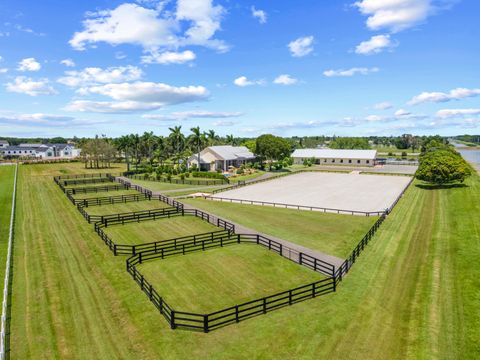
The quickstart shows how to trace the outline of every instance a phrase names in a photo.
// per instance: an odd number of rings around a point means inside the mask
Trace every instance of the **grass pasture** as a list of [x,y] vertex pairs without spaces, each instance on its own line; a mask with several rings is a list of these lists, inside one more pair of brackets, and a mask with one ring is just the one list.
[[[15,166],[11,165],[6,166],[0,166],[0,282],[1,280],[0,289],[2,292],[4,284],[3,281],[5,274],[5,263],[7,259],[8,247],[8,241],[10,222],[12,202],[12,196],[14,184]],[[1,295],[0,298],[4,298]]]
[[150,210],[169,207],[171,206],[159,200],[143,200],[141,201],[137,201],[131,202],[102,205],[85,207],[84,210],[90,215],[107,215],[123,213],[128,212],[133,212],[145,210]]
[[276,208],[269,206],[250,205],[199,199],[183,199],[182,201],[233,221],[259,232],[293,242],[306,247],[343,258],[347,257],[359,241],[375,222],[377,217],[342,215],[312,211]]
[[255,244],[241,244],[212,249],[202,252],[196,252],[183,256],[177,256],[170,258],[153,260],[137,265],[138,269],[163,297],[168,304],[177,310],[200,313],[207,313],[266,296],[320,280],[322,275],[297,264]]
[[113,185],[117,185],[120,183],[116,182],[112,182],[108,181],[110,182],[95,183],[87,184],[82,184],[66,185],[65,188],[68,189],[75,189],[87,187],[97,187]]
[[120,190],[112,190],[108,191],[92,192],[84,193],[72,194],[73,199],[77,199],[96,198],[101,197],[118,196],[123,195],[138,194],[139,192],[135,190],[131,189],[124,189]]
[[169,218],[162,218],[155,220],[150,220],[139,222],[133,222],[122,225],[112,225],[102,229],[115,243],[119,244],[134,245],[175,238],[185,236],[204,233],[221,230],[221,229],[199,218],[192,216],[177,216]]
[[[480,297],[480,268],[476,265],[480,256],[480,223],[475,215],[480,213],[480,181],[477,174],[468,180],[465,187],[439,188],[434,189],[411,186],[392,213],[386,220],[336,292],[205,334],[186,331],[173,331],[126,272],[124,257],[114,257],[53,181],[52,176],[66,172],[76,173],[86,171],[74,164],[21,165],[19,173],[14,259],[10,359],[48,359],[57,358],[80,359],[233,359],[326,358],[349,359],[403,359],[407,358],[474,359],[480,352]],[[276,219],[269,227],[277,227],[280,222]],[[342,226],[335,226],[331,231],[341,231]]]
[[[180,191],[187,189],[206,188],[210,188],[210,186],[201,185],[181,184],[175,184],[163,182],[150,181],[146,180],[132,180],[132,182],[153,191],[177,190]],[[212,185],[211,188],[215,188],[222,187],[221,185]],[[224,185],[228,187],[228,184]],[[192,191],[196,193],[196,190]],[[196,178],[191,178],[194,179]]]

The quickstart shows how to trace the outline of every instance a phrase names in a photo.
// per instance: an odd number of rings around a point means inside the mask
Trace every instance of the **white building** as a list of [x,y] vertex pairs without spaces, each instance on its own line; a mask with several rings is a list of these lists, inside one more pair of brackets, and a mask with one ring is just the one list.
[[191,156],[187,162],[188,168],[195,164],[200,170],[213,171],[221,170],[223,171],[227,171],[229,166],[239,167],[241,165],[255,160],[255,155],[249,151],[245,146],[234,146],[227,145],[223,146],[211,146],[206,148],[200,152],[200,164],[198,164],[198,153]]
[[361,150],[339,149],[296,149],[291,156],[294,160],[294,164],[303,164],[304,160],[309,159],[314,159],[314,163],[320,165],[356,166],[374,166],[375,164],[377,152],[376,150]]
[[10,146],[0,147],[0,154],[7,157],[24,157],[42,159],[68,159],[80,156],[81,149],[76,149],[72,144],[32,144],[24,143],[17,146]]
[[9,146],[9,143],[8,142],[4,140],[0,140],[0,149],[5,148]]

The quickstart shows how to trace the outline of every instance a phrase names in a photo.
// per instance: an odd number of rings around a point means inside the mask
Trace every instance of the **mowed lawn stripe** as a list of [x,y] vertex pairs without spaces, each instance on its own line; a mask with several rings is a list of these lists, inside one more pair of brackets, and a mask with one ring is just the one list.
[[4,279],[6,267],[6,263],[8,251],[8,239],[9,235],[12,201],[13,200],[12,196],[14,184],[15,166],[11,165],[0,166],[0,283],[0,290],[1,291],[0,299],[3,300]]

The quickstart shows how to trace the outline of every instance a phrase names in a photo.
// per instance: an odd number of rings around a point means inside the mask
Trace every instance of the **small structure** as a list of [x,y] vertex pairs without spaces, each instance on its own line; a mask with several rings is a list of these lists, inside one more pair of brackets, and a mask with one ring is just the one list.
[[4,140],[0,140],[0,149],[5,148],[9,146],[9,143],[8,142]]
[[375,164],[377,152],[376,150],[364,150],[342,149],[296,149],[291,156],[294,160],[294,164],[303,164],[304,160],[313,159],[315,164],[322,165],[356,166],[374,166]]
[[187,164],[189,168],[195,164],[200,170],[209,171],[216,171],[218,170],[227,171],[230,166],[238,167],[245,163],[255,161],[255,155],[249,151],[247,147],[226,145],[223,146],[211,146],[206,148],[200,152],[200,164],[198,164],[198,153],[193,155],[188,159]]

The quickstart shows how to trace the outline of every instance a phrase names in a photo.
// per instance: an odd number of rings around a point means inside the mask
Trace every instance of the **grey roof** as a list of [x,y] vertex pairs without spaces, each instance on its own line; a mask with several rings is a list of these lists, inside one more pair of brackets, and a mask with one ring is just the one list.
[[0,140],[0,144],[9,144],[8,141],[2,140]]
[[372,160],[376,158],[377,150],[365,150],[343,149],[296,149],[291,156],[295,158],[325,158],[348,159],[365,159]]
[[212,146],[208,148],[215,153],[223,160],[237,160],[254,159],[255,155],[249,151],[247,147],[243,146],[237,146],[226,145],[222,146]]
[[36,143],[22,143],[17,146],[22,147],[28,147],[35,148],[43,146],[45,146],[44,144]]
[[2,150],[5,151],[15,151],[19,150],[20,151],[31,150],[35,151],[39,148],[34,147],[20,146],[7,146],[7,147]]

